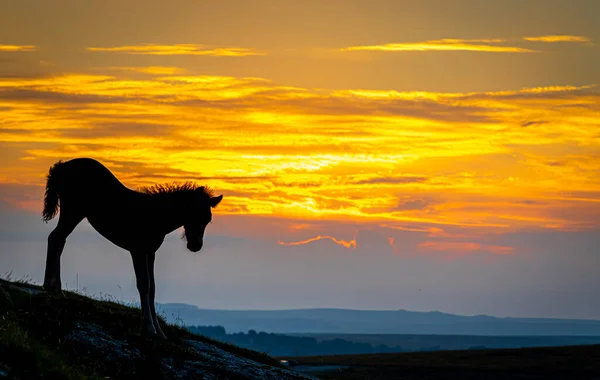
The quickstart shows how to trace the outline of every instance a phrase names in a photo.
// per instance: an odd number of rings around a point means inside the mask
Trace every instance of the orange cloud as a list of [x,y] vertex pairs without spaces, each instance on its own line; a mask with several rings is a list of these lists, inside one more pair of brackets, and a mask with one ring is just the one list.
[[431,252],[433,251],[446,252],[449,254],[448,258],[455,258],[481,251],[486,251],[498,255],[510,255],[514,254],[514,248],[509,246],[488,245],[472,242],[440,241],[426,241],[417,245],[417,247],[423,250]]
[[487,245],[486,245],[484,249],[495,254],[502,255],[510,255],[514,254],[514,248],[509,246],[508,246]]
[[36,51],[37,47],[33,45],[12,45],[0,44],[0,52],[5,52],[26,51]]
[[305,223],[302,223],[298,224],[292,224],[288,226],[288,230],[291,231],[295,231],[309,229],[313,227],[313,225]]
[[119,66],[115,67],[108,67],[112,70],[124,71],[135,72],[153,75],[169,75],[180,74],[185,73],[186,70],[181,68],[176,67],[154,66],[142,66],[138,67],[134,66],[133,67],[123,66]]
[[432,237],[472,239],[476,230],[478,242],[484,232],[489,234],[526,229],[581,230],[599,228],[600,158],[600,128],[597,117],[600,107],[600,93],[592,86],[554,86],[507,91],[462,93],[408,92],[361,89],[319,90],[277,85],[264,78],[196,75],[130,76],[113,70],[110,75],[69,74],[56,76],[0,78],[0,183],[11,182],[41,186],[40,178],[54,159],[91,155],[103,161],[132,187],[159,182],[193,180],[205,183],[225,192],[228,201],[219,207],[220,213],[276,216],[293,219],[362,221]]
[[338,239],[334,237],[330,236],[322,236],[320,235],[318,236],[301,241],[293,242],[286,242],[278,241],[278,244],[286,246],[291,246],[302,245],[310,243],[316,241],[324,239],[329,239],[335,243],[342,246],[346,248],[357,248],[356,238],[349,241]]
[[395,239],[394,237],[388,237],[388,243],[392,249],[392,250],[395,255],[400,255],[400,253],[397,247],[394,245]]
[[266,52],[259,51],[254,49],[247,48],[231,47],[215,48],[204,45],[194,44],[178,44],[168,45],[146,44],[136,45],[110,47],[88,47],[86,50],[96,52],[118,52],[127,54],[142,55],[193,55],[238,57],[247,56],[266,55]]
[[525,48],[510,46],[498,45],[506,41],[501,39],[441,39],[437,40],[431,40],[422,42],[406,43],[391,43],[380,45],[354,46],[342,48],[341,51],[379,51],[390,52],[413,51],[472,51],[485,52],[508,53],[532,53],[537,51]]
[[566,42],[592,42],[589,38],[584,36],[566,35],[544,35],[546,36],[529,37],[525,37],[522,39],[532,42],[543,42],[547,43]]
[[382,224],[381,227],[394,229],[402,231],[413,232],[428,232],[432,230],[431,228],[408,227],[401,226],[397,226],[386,224]]
[[426,236],[431,237],[436,237],[455,238],[464,238],[468,236],[469,235],[464,234],[450,233],[440,228],[434,227],[433,227],[429,229],[429,234]]

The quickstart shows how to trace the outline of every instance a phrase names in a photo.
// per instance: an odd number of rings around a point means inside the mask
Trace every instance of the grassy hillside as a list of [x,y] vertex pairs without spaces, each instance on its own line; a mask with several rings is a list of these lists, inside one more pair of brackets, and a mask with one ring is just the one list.
[[480,350],[470,351],[443,351],[439,352],[333,356],[319,357],[303,357],[293,358],[299,370],[302,366],[314,366],[343,367],[339,369],[313,373],[324,379],[346,380],[371,379],[369,380],[394,379],[412,380],[417,379],[459,379],[463,380],[478,379],[494,380],[515,379],[539,380],[566,379],[600,379],[600,345],[540,348]]
[[112,302],[95,300],[72,292],[65,292],[65,296],[51,296],[36,286],[23,283],[0,280],[0,379],[4,376],[17,379],[43,378],[60,379],[139,378],[170,378],[245,379],[255,378],[288,379],[308,378],[280,367],[278,361],[266,355],[208,339],[173,325],[165,325],[164,330],[169,339],[162,341],[141,336],[141,314],[139,310]]

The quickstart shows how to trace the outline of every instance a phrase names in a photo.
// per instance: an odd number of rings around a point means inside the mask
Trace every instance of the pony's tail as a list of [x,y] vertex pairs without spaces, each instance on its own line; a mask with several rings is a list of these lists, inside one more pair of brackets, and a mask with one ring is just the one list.
[[60,168],[64,161],[59,161],[51,167],[47,176],[47,181],[45,193],[43,214],[43,221],[47,223],[50,220],[57,214],[59,207],[59,186]]

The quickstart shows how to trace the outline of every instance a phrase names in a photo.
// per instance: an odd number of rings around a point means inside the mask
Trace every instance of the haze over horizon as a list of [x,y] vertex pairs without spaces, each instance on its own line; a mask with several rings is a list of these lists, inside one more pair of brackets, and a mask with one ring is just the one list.
[[[42,283],[47,237],[58,219],[46,224],[40,221],[46,173],[54,161],[90,156],[102,162],[130,188],[158,183],[193,180],[209,186],[224,197],[206,231],[203,250],[195,255],[186,250],[179,231],[170,234],[156,256],[157,302],[181,302],[207,309],[274,309],[329,308],[430,311],[474,315],[600,319],[600,254],[600,47],[600,2],[592,0],[477,1],[473,0],[376,0],[284,2],[259,0],[149,2],[142,7],[116,0],[54,3],[25,0],[0,4],[0,272]],[[127,301],[138,300],[130,254],[110,244],[84,221],[69,238],[62,258],[62,285]]]

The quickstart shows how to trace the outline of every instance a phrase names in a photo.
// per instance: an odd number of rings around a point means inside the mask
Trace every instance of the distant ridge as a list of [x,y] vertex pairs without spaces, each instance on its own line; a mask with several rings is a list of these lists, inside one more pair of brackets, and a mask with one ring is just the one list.
[[403,310],[362,310],[326,308],[273,310],[233,310],[201,309],[193,305],[177,303],[159,304],[159,309],[167,320],[182,322],[187,325],[219,325],[225,327],[228,332],[245,332],[251,329],[259,331],[282,333],[337,333],[360,334],[428,334],[499,335],[600,336],[600,320],[545,318],[531,318],[497,317],[485,315],[465,316],[446,313],[438,311],[422,312]]

